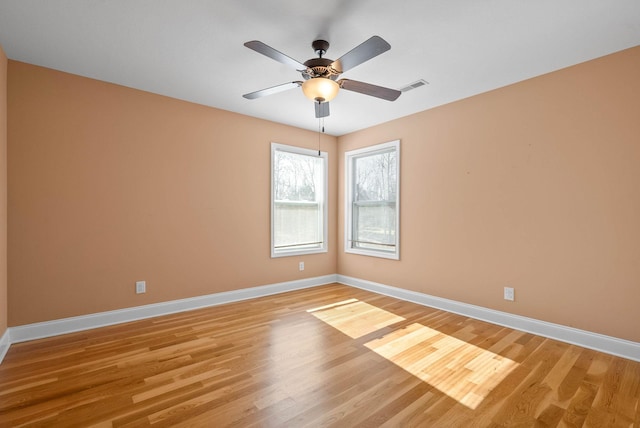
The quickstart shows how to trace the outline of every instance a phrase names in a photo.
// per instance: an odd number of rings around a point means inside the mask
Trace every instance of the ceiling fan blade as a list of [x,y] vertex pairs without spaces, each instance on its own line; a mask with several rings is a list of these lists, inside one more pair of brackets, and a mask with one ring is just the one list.
[[314,103],[315,107],[315,117],[317,118],[321,118],[329,116],[330,113],[329,108],[329,103],[327,102],[316,102]]
[[347,90],[379,98],[390,101],[394,101],[401,95],[401,91],[354,80],[346,79],[341,79],[337,82],[341,88]]
[[298,87],[302,85],[302,81],[295,81],[287,83],[264,89],[257,91],[249,93],[243,95],[244,98],[249,99],[254,99],[273,94],[281,92]]
[[294,59],[259,41],[255,40],[244,43],[244,46],[284,64],[288,65],[294,68],[299,71],[306,70],[307,67],[303,64]]
[[385,40],[378,36],[373,36],[361,44],[354,48],[332,63],[331,66],[337,71],[341,73],[345,72],[352,68],[385,52],[392,47]]

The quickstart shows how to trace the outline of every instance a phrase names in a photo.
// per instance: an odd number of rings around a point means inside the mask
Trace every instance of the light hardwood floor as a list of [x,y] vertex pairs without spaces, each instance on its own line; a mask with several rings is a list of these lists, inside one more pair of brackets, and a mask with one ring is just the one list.
[[335,284],[268,297],[13,345],[0,366],[0,426],[116,426],[291,427],[318,426],[458,427],[549,426],[640,427],[640,363],[341,285]]

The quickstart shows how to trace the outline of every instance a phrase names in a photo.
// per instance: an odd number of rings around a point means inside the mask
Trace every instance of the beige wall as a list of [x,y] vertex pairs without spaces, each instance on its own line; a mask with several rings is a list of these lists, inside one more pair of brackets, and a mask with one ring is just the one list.
[[[328,254],[270,260],[269,255],[269,145],[270,141],[312,147],[318,142],[314,133],[16,62],[8,61],[9,213],[9,325],[18,325],[339,272],[347,275],[640,342],[637,303],[640,299],[640,142],[640,80],[640,47],[338,138],[324,137],[324,148],[330,155],[330,250]],[[400,138],[402,142],[401,261],[393,261],[343,253],[343,151]],[[502,301],[502,286],[516,288],[516,303]],[[148,294],[134,295],[134,281],[147,280]],[[402,96],[429,96],[425,88]],[[302,274],[296,269],[299,260],[307,262]]]
[[[640,130],[640,46],[619,53],[401,119],[339,138],[339,238],[343,246],[343,156],[347,150],[401,138],[401,261],[393,261],[338,252],[339,273],[420,292],[635,341],[640,341]],[[503,286],[516,287],[516,302],[502,300]],[[428,87],[402,96],[430,96]]]
[[[8,94],[9,190],[9,326],[18,325],[335,273],[336,269],[336,187],[337,183],[336,138],[323,135],[323,149],[330,153],[330,246],[327,254],[271,259],[269,246],[270,142],[316,148],[319,140],[315,133],[9,60]],[[136,295],[134,291],[135,280],[147,280],[147,294]],[[305,272],[298,272],[298,261],[305,261]]]
[[0,338],[4,334],[7,328],[8,315],[7,300],[7,68],[8,60],[0,44]]

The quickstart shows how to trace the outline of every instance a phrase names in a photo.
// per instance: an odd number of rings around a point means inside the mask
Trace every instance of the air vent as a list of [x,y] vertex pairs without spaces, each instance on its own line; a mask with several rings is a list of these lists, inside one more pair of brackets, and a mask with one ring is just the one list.
[[399,89],[402,92],[406,92],[410,90],[412,90],[425,85],[428,85],[429,83],[423,79],[419,79],[421,80],[416,81],[405,86]]

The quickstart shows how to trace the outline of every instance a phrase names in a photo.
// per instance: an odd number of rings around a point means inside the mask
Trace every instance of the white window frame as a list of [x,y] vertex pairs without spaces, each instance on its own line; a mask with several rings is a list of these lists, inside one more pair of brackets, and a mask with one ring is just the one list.
[[[270,200],[271,210],[271,241],[270,246],[272,258],[306,255],[311,254],[324,253],[328,251],[328,225],[327,221],[328,217],[328,152],[317,152],[319,151],[298,147],[271,142],[271,176],[270,180],[271,192]],[[320,226],[322,229],[322,243],[316,247],[301,249],[275,249],[275,205],[274,166],[275,155],[277,151],[282,151],[297,154],[315,157],[319,157],[323,159],[323,180],[322,184],[323,188],[318,202],[321,204],[322,222]]]
[[[344,243],[345,245],[345,252],[349,253],[398,260],[400,259],[400,140],[397,140],[380,144],[350,151],[345,152],[345,231]],[[395,212],[396,216],[395,223],[396,228],[395,233],[395,246],[393,251],[388,251],[373,249],[358,248],[353,245],[353,220],[354,174],[353,161],[357,158],[369,156],[389,151],[394,149],[396,153],[396,191]]]

